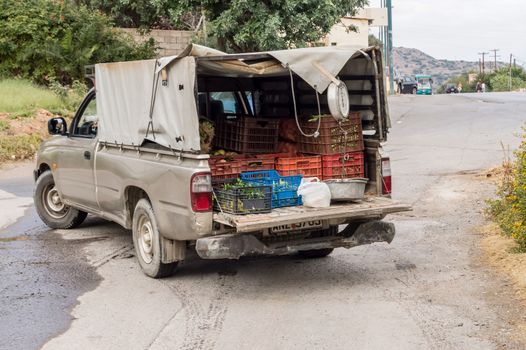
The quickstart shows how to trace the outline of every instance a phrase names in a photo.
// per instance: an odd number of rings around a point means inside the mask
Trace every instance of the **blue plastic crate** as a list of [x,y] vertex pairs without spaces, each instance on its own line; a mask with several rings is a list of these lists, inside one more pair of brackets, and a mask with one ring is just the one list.
[[251,183],[254,185],[261,185],[272,186],[272,208],[302,205],[302,201],[301,196],[298,196],[297,191],[302,179],[303,175],[289,176],[280,176],[278,172],[274,170],[267,170],[269,171],[245,172],[240,175],[242,180],[246,182]]

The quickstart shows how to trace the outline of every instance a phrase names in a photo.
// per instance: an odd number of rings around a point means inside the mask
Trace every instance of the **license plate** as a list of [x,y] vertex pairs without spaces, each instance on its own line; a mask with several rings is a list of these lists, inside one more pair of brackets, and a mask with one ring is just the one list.
[[285,234],[292,231],[304,230],[316,228],[321,228],[323,225],[321,220],[315,220],[309,221],[299,223],[280,225],[269,228],[269,234],[274,235]]

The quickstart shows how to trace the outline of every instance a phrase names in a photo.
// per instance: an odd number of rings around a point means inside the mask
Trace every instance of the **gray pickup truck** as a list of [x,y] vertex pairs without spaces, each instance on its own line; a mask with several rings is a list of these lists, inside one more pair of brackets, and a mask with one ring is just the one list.
[[[387,214],[410,210],[409,206],[390,200],[390,160],[382,154],[381,143],[386,141],[389,121],[380,51],[375,48],[317,48],[230,55],[192,44],[179,56],[153,60],[95,65],[95,87],[88,93],[68,127],[65,118],[52,118],[48,124],[51,137],[42,144],[37,156],[34,198],[37,211],[44,223],[52,228],[71,229],[79,226],[89,213],[115,222],[132,231],[136,256],[145,274],[156,278],[170,275],[189,249],[195,249],[203,259],[236,259],[242,256],[258,254],[298,254],[305,257],[324,257],[337,247],[351,247],[374,242],[391,242],[395,233],[394,224],[381,221]],[[235,215],[213,210],[213,189],[209,164],[210,155],[200,149],[199,119],[213,120],[219,115],[231,114],[241,118],[263,115],[277,118],[294,115],[298,117],[327,112],[331,103],[345,110],[327,95],[328,86],[340,82],[346,83],[349,107],[361,113],[365,142],[365,167],[368,180],[365,199],[357,203],[339,203],[326,208],[292,207],[275,209],[266,214]],[[266,104],[271,93],[283,96],[280,103]],[[317,106],[301,92],[309,89],[318,100]]]

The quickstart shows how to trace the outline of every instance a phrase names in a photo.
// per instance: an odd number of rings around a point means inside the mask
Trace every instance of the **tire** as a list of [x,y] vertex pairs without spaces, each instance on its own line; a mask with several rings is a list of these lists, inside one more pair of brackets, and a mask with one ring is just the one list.
[[53,178],[51,171],[47,170],[42,173],[38,178],[35,185],[34,196],[34,203],[38,214],[42,221],[49,227],[55,229],[71,229],[77,227],[84,221],[87,216],[86,212],[74,208],[63,204]]
[[333,252],[334,248],[326,248],[324,249],[312,250],[300,251],[298,252],[298,256],[302,258],[310,259],[327,257],[329,255]]
[[162,242],[154,212],[149,200],[143,198],[138,201],[134,211],[132,223],[133,240],[136,256],[143,271],[148,277],[157,278],[168,277],[174,273],[178,263],[177,262],[169,263],[162,263],[161,256],[161,246]]

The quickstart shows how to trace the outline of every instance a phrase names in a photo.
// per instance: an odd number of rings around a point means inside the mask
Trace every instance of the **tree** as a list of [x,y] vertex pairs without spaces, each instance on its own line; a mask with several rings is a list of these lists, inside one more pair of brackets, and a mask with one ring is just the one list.
[[[172,29],[187,29],[196,30],[197,25],[204,22],[200,19],[205,17],[206,31],[200,40],[209,46],[214,46],[224,51],[233,52],[244,52],[301,47],[317,41],[329,32],[332,26],[347,14],[354,15],[357,10],[367,4],[368,0],[235,0],[228,1],[216,0],[137,0],[77,0],[76,3],[86,5],[93,9],[99,10],[112,17],[117,26],[132,27],[147,30],[155,28]],[[356,30],[352,26],[348,30]]]
[[136,28],[146,30],[157,28],[166,29],[174,29],[170,15],[171,4],[175,1],[165,0],[76,0],[74,4],[88,6],[89,8],[99,10],[112,18],[116,26],[128,28]]
[[152,41],[137,45],[132,39],[114,30],[110,19],[97,11],[92,11],[84,6],[73,6],[67,3],[53,0],[0,0],[0,44],[0,76],[29,78],[38,83],[47,84],[55,81],[61,84],[71,85],[74,80],[84,80],[84,65],[97,63],[149,58],[155,56],[155,45]]
[[347,14],[355,14],[357,10],[367,4],[368,0],[234,0],[230,1],[210,0],[183,0],[174,4],[172,14],[179,18],[184,14],[190,12],[202,12],[206,17],[210,30],[209,34],[216,39],[218,48],[227,51],[246,52],[290,48],[295,47],[303,47],[310,43],[317,41],[329,32],[332,26]]
[[373,34],[369,34],[368,38],[368,42],[369,46],[374,46],[383,47],[383,42],[379,39]]

